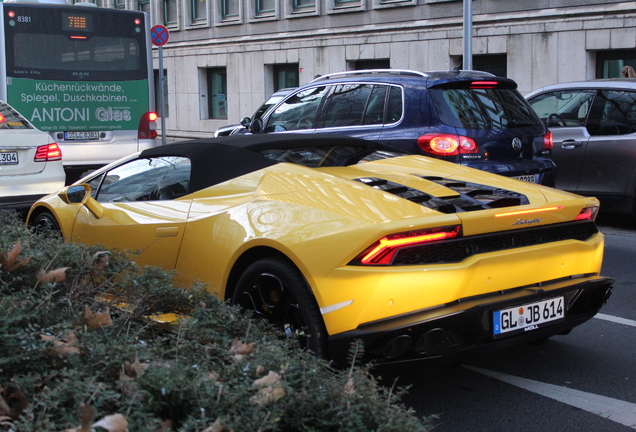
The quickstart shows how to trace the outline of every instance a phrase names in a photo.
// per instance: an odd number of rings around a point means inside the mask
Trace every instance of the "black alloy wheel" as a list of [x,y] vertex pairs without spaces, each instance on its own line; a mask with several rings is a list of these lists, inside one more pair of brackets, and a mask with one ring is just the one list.
[[287,338],[297,338],[303,348],[307,349],[320,358],[325,358],[327,354],[326,346],[327,332],[315,299],[302,275],[297,268],[290,263],[280,258],[266,258],[255,262],[246,269],[239,279],[231,302],[251,311],[257,316],[265,318],[281,331],[281,335]]

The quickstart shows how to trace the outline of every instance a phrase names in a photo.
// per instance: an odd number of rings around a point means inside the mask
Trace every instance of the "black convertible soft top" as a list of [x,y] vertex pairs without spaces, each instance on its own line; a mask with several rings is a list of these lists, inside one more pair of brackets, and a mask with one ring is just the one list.
[[189,158],[191,163],[190,193],[279,163],[260,154],[260,151],[271,149],[288,149],[312,147],[352,146],[365,148],[370,151],[382,149],[390,151],[396,150],[373,141],[366,140],[339,135],[292,133],[288,134],[274,134],[240,135],[184,141],[144,150],[139,158],[163,156],[181,156]]

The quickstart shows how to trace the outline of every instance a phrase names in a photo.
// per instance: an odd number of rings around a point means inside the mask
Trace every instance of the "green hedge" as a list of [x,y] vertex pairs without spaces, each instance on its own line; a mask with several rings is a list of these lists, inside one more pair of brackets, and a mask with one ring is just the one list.
[[[12,213],[0,212],[0,252],[0,310],[4,311],[0,326],[0,429],[15,431],[167,431],[381,431],[412,432],[428,430],[428,426],[400,403],[397,389],[380,385],[365,367],[355,366],[341,371],[299,349],[292,341],[281,339],[266,324],[219,300],[200,286],[185,290],[172,286],[171,274],[154,267],[138,268],[126,255],[107,252],[97,248],[63,243],[60,239],[34,237]],[[166,325],[144,318],[150,314],[163,312],[175,310],[187,317],[175,325]],[[125,297],[128,306],[124,311],[120,302]],[[95,297],[108,293],[108,301]]]

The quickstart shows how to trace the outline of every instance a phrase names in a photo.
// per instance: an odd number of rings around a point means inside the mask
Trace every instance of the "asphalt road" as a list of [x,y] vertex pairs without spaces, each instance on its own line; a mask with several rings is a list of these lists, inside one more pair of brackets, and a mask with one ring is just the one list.
[[[430,419],[436,432],[456,431],[521,432],[577,431],[616,432],[636,430],[636,223],[624,217],[602,215],[597,222],[606,236],[606,247],[603,274],[616,279],[613,295],[597,317],[574,329],[569,335],[553,337],[542,345],[530,345],[472,358],[461,365],[444,368],[418,368],[401,371],[397,383],[399,387],[411,386],[401,400],[419,415]],[[396,377],[384,375],[385,380],[391,381]]]

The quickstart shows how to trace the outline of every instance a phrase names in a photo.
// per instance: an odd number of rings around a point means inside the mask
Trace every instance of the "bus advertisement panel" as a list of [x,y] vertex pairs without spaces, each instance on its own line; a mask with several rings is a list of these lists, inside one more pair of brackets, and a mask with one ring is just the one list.
[[92,169],[134,152],[156,145],[156,128],[154,108],[154,90],[148,16],[142,12],[103,8],[88,5],[80,6],[12,2],[0,4],[3,19],[0,23],[0,98],[11,104],[39,129],[49,133],[62,149],[63,161],[68,172]]

